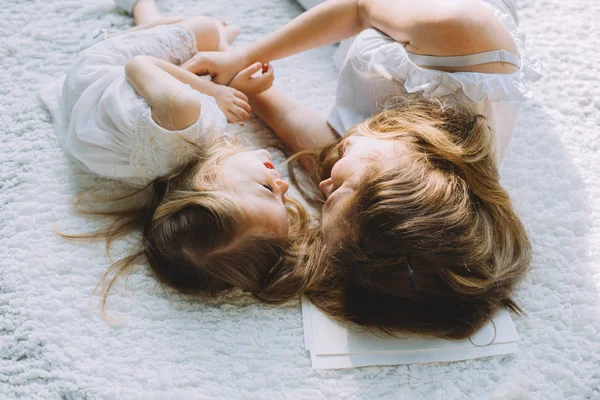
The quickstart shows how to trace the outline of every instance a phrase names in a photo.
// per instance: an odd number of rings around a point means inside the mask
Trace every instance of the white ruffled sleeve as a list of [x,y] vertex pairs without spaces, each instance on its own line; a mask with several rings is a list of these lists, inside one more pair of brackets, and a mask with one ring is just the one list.
[[521,62],[521,66],[518,71],[510,74],[499,74],[464,72],[447,73],[439,70],[420,68],[410,60],[403,45],[390,40],[381,47],[379,56],[382,63],[393,78],[404,83],[404,87],[408,93],[422,92],[426,97],[447,95],[461,93],[469,100],[476,103],[487,99],[491,102],[520,103],[531,97],[531,84],[541,78],[541,64],[527,53],[525,34],[518,26],[511,14],[484,2],[504,27],[508,30],[516,44]]
[[541,79],[541,67],[538,61],[528,56],[524,48],[521,34],[515,36],[521,59],[521,66],[519,70],[509,74],[500,74],[465,72],[456,72],[452,73],[431,69],[422,68],[414,64],[409,58],[403,45],[392,41],[381,46],[380,55],[382,64],[390,75],[397,81],[404,82],[404,88],[409,93],[422,92],[425,97],[440,96],[445,96],[453,94],[464,94],[468,100],[476,103],[486,100],[494,102],[520,103],[531,97],[531,83]]

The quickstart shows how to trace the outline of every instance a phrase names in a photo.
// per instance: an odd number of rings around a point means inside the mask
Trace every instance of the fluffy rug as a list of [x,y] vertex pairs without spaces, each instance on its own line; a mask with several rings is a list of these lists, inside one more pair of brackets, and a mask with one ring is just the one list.
[[[59,147],[50,118],[35,93],[66,70],[75,54],[77,43],[92,28],[112,23],[115,30],[131,26],[133,21],[107,0],[3,0],[0,11],[0,250],[0,397],[39,399],[229,399],[248,398],[325,399],[340,398],[363,399],[600,399],[600,136],[599,37],[595,28],[599,15],[598,1],[523,0],[519,3],[521,24],[529,36],[530,50],[545,64],[545,78],[535,86],[536,97],[523,108],[517,132],[501,173],[534,243],[533,270],[520,286],[516,297],[529,316],[515,321],[521,338],[519,354],[465,362],[331,371],[313,371],[304,345],[299,301],[276,307],[263,306],[240,292],[210,300],[191,299],[162,289],[141,265],[129,281],[128,290],[120,284],[108,301],[110,323],[100,318],[96,298],[88,308],[91,292],[110,262],[101,243],[82,244],[63,241],[54,232],[55,225],[68,232],[86,232],[100,225],[98,221],[73,214],[70,199],[83,188],[105,195],[120,187],[94,178],[75,166]],[[255,40],[298,15],[302,9],[292,0],[163,0],[158,3],[166,15],[212,15],[243,26],[242,44]],[[333,45],[276,63],[277,85],[305,104],[326,112],[333,101],[335,71],[331,60]],[[230,130],[265,146],[273,140],[272,134],[257,120],[243,127]],[[134,237],[116,244],[112,257],[123,256],[136,241]]]

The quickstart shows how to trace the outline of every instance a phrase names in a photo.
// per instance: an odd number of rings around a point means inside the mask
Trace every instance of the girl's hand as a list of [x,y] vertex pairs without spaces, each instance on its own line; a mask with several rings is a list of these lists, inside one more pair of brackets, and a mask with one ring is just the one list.
[[248,120],[250,116],[251,108],[248,102],[248,97],[243,93],[233,88],[226,86],[216,85],[213,94],[212,94],[221,110],[225,115],[229,123],[242,123]]
[[[240,72],[234,77],[229,86],[238,90],[244,93],[248,96],[255,96],[271,88],[274,80],[274,72],[271,64],[265,65],[259,62],[257,62]],[[254,74],[262,70],[262,74],[253,78]]]
[[228,85],[235,76],[239,72],[248,66],[241,50],[233,49],[225,52],[201,52],[197,54],[189,60],[181,65],[181,67],[197,75],[210,75],[214,83],[224,85]]

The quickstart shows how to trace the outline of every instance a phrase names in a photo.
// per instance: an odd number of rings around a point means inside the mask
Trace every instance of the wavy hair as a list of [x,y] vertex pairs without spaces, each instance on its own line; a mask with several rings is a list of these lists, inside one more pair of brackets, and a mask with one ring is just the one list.
[[215,295],[233,288],[239,288],[266,302],[280,302],[297,295],[302,289],[289,275],[286,265],[293,258],[291,249],[296,241],[308,228],[311,219],[305,209],[294,199],[286,198],[289,226],[288,235],[283,237],[271,236],[256,233],[248,226],[245,214],[210,178],[219,164],[232,155],[242,150],[220,139],[202,149],[197,148],[193,160],[167,176],[157,179],[144,188],[128,196],[113,200],[127,200],[139,193],[147,196],[147,201],[140,207],[107,210],[98,212],[78,209],[81,213],[109,217],[114,220],[108,228],[90,234],[74,235],[59,233],[63,238],[79,240],[106,239],[107,251],[114,240],[134,232],[142,232],[141,246],[138,251],[115,262],[110,266],[96,287],[95,292],[101,289],[102,297],[102,311],[104,315],[109,292],[118,279],[128,275],[138,260],[145,259],[159,281],[185,293]]
[[[345,207],[344,217],[350,226],[342,242],[329,247],[320,229],[312,227],[307,253],[297,259],[314,264],[310,269],[319,272],[306,288],[306,294],[312,302],[331,315],[366,326],[458,339],[470,336],[486,323],[500,307],[505,306],[517,313],[523,312],[512,298],[513,289],[529,268],[531,249],[525,229],[514,210],[507,192],[501,187],[494,152],[493,134],[485,117],[463,106],[449,105],[442,100],[411,97],[396,100],[381,112],[357,126],[349,133],[402,141],[409,153],[396,160],[392,167],[375,168],[365,177]],[[329,178],[333,166],[342,156],[342,140],[314,154],[317,167],[311,174],[315,182]],[[312,193],[312,200],[323,202]]]

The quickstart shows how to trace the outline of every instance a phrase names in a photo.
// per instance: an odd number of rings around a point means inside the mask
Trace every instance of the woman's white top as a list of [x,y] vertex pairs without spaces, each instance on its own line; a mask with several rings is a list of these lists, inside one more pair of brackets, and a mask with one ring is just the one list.
[[[340,71],[335,104],[327,121],[342,136],[351,128],[379,112],[389,99],[409,93],[421,93],[428,98],[434,96],[448,97],[450,101],[470,104],[475,111],[487,117],[495,135],[496,141],[496,154],[499,162],[503,159],[514,131],[519,110],[520,104],[530,96],[530,83],[541,78],[540,67],[537,61],[529,57],[526,52],[524,35],[519,29],[509,6],[511,0],[482,0],[491,10],[512,36],[517,46],[520,66],[517,72],[509,74],[496,74],[469,72],[447,72],[431,69],[421,68],[410,58],[417,59],[405,50],[404,46],[379,31],[372,29],[365,30],[354,38],[342,43],[333,60]],[[514,56],[507,56],[507,62],[514,62]],[[506,52],[498,52],[496,56],[501,57],[506,56]]]
[[103,41],[80,53],[63,79],[40,93],[42,99],[51,111],[60,143],[76,159],[89,170],[101,176],[119,180],[135,186],[143,186],[188,161],[193,153],[193,147],[189,142],[201,146],[207,134],[224,134],[227,124],[226,118],[218,107],[214,98],[193,90],[201,100],[201,115],[197,122],[182,131],[172,131],[162,128],[153,120],[150,106],[134,89],[125,77],[125,65],[136,55],[154,56],[178,65],[193,57],[197,52],[195,36],[188,28],[174,24],[129,33]]

